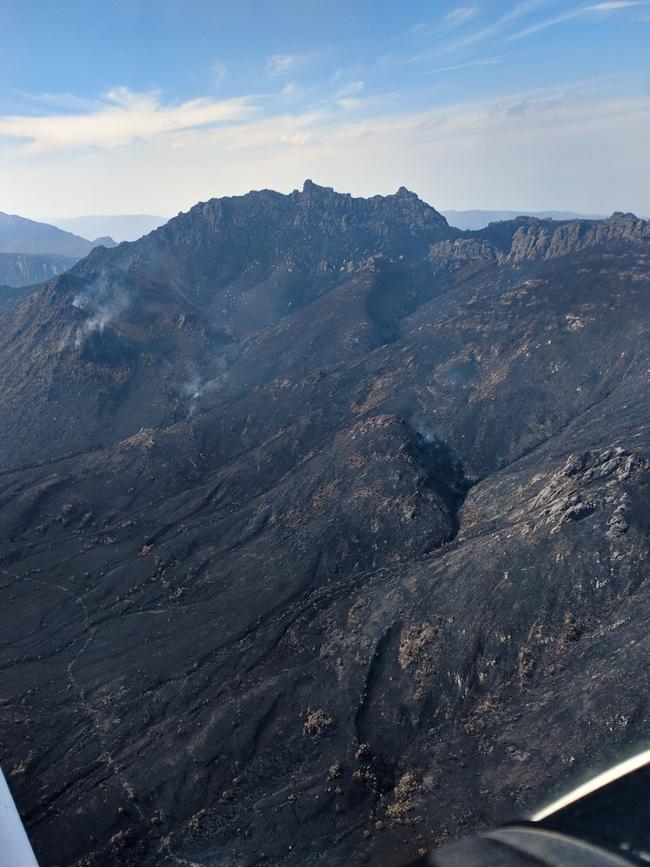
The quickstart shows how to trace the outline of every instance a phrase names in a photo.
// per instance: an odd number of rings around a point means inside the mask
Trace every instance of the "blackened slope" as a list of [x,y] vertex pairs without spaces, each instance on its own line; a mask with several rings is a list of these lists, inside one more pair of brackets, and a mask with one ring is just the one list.
[[[389,287],[403,316],[417,300],[417,293],[402,300],[413,283],[405,274],[437,238],[455,233],[435,210],[404,189],[392,196],[358,200],[306,182],[303,191],[286,196],[268,190],[199,205],[137,242],[112,249],[98,248],[69,272],[0,321],[2,443],[6,445],[0,466],[18,466],[108,444],[136,432],[144,425],[163,426],[192,411],[194,396],[221,380],[230,362],[226,355],[262,328],[274,325],[364,272],[375,273],[373,256],[403,258],[404,282],[397,275]],[[371,322],[371,343],[382,342],[385,322]]]
[[[105,452],[3,477],[3,565],[14,601],[12,623],[31,636],[29,623],[46,611],[49,625],[12,651],[8,697],[25,702],[26,717],[4,719],[12,757],[13,781],[44,864],[85,857],[92,828],[97,863],[156,864],[168,853],[200,863],[282,863],[358,863],[369,854],[380,863],[402,863],[416,847],[531,805],[572,760],[589,764],[594,743],[604,756],[634,741],[644,709],[607,660],[614,636],[628,674],[646,663],[631,611],[646,604],[643,589],[648,481],[647,259],[628,252],[617,261],[582,254],[544,264],[476,275],[413,313],[399,340],[365,352],[350,365],[340,362],[360,341],[326,340],[310,354],[295,346],[290,320],[263,334],[241,357],[233,374],[249,385],[234,395],[213,394],[214,406],[162,432],[144,431]],[[448,510],[462,504],[459,461],[481,477],[458,516]],[[332,312],[346,303],[362,318],[355,281],[331,296]],[[296,315],[297,339],[307,325],[308,308]],[[439,446],[438,455],[427,456],[427,440]],[[321,306],[316,322],[334,321]],[[33,668],[30,652],[49,661]],[[623,346],[631,358],[617,371]],[[618,713],[631,722],[612,729]],[[24,752],[26,725],[33,742]],[[50,751],[52,728],[60,747]]]
[[148,272],[160,270],[177,280],[189,299],[200,308],[210,310],[240,332],[270,324],[333,286],[343,274],[358,270],[368,257],[379,254],[393,258],[403,256],[412,262],[422,258],[433,241],[458,235],[437,211],[402,187],[396,195],[366,199],[355,198],[306,181],[302,190],[287,196],[268,190],[201,203],[133,245],[122,248],[117,260]]
[[[13,313],[4,379],[26,424],[12,428],[12,447],[18,451],[39,432],[48,463],[0,475],[0,576],[7,605],[0,617],[5,682],[0,721],[7,770],[44,867],[60,864],[273,864],[404,863],[421,847],[533,806],[550,786],[634,746],[646,727],[645,683],[650,442],[648,393],[650,255],[644,238],[607,239],[552,257],[510,260],[512,238],[501,256],[482,255],[490,240],[470,238],[477,255],[407,261],[376,251],[327,286],[314,277],[314,295],[256,327],[232,315],[224,332],[204,333],[214,322],[186,274],[188,245],[205,257],[197,276],[217,266],[208,250],[227,227],[212,234],[199,213],[197,234],[95,254]],[[29,363],[38,386],[28,393],[23,372],[29,356],[117,304],[123,307],[50,368],[47,353]],[[162,388],[189,357],[197,375],[171,412]],[[273,255],[264,266],[278,278],[263,291],[273,298],[287,285]],[[75,444],[77,455],[53,460],[47,429],[57,432],[59,454]],[[75,419],[56,429],[53,393]],[[280,210],[293,198],[261,193],[238,203],[269,199]],[[44,394],[47,425],[37,409]]]

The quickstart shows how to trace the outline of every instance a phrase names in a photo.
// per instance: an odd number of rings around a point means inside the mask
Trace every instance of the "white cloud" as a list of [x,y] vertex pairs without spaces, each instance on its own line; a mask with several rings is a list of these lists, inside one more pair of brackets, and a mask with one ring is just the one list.
[[612,2],[602,2],[585,6],[576,7],[554,17],[540,21],[526,28],[511,36],[508,41],[518,40],[566,22],[577,19],[594,12],[609,12],[633,7],[650,6],[650,0],[612,0]]
[[491,24],[460,39],[453,43],[449,43],[446,50],[451,51],[464,49],[483,41],[497,34],[512,23],[525,16],[548,4],[550,0],[522,0]]
[[266,67],[267,73],[273,77],[283,76],[292,72],[310,62],[315,58],[315,54],[303,54],[296,53],[292,54],[275,54],[266,58]]
[[587,11],[587,7],[581,7],[576,9],[570,10],[560,15],[536,23],[510,36],[507,41],[515,41],[529,36],[554,26],[576,19],[583,15]]
[[479,66],[500,64],[501,60],[496,58],[486,58],[459,64],[452,65],[436,68],[428,71],[428,74],[442,73]]
[[95,109],[102,104],[98,99],[85,98],[71,93],[34,93],[18,91],[16,95],[29,102],[74,111],[86,111]]
[[64,114],[0,116],[0,137],[20,142],[25,150],[33,152],[87,148],[112,149],[129,145],[139,141],[149,141],[160,136],[167,136],[176,131],[238,120],[253,113],[254,109],[249,99],[244,97],[218,101],[206,98],[199,98],[176,104],[164,104],[156,93],[138,93],[125,88],[116,88],[106,93],[90,111]]
[[649,6],[649,0],[613,0],[613,2],[602,2],[586,7],[586,11],[609,11],[632,7],[643,6]]
[[[490,23],[476,29],[459,26],[466,21],[474,18],[473,14],[465,14],[465,10],[474,9],[481,11],[476,7],[458,7],[450,12],[450,16],[458,15],[458,21],[444,19],[439,26],[430,26],[424,31],[418,31],[418,36],[425,36],[430,40],[436,38],[428,49],[407,56],[390,54],[380,57],[378,61],[386,65],[401,66],[415,63],[430,62],[445,54],[463,54],[481,43],[488,41],[503,41],[503,35],[520,20],[543,8],[554,4],[558,0],[522,0]],[[409,35],[408,31],[399,38],[403,38]],[[453,39],[450,34],[456,34]]]
[[470,6],[461,6],[453,8],[445,17],[445,21],[450,24],[455,26],[461,24],[477,15],[479,11],[477,4]]
[[404,31],[389,39],[383,44],[387,45],[391,45],[415,38],[428,35],[432,32],[432,27],[430,24],[423,22],[419,22],[412,25]]
[[[44,147],[50,138],[38,138],[39,148],[21,147],[11,159],[0,160],[0,181],[5,209],[33,217],[48,213],[137,212],[172,213],[214,195],[232,195],[267,186],[289,192],[307,176],[357,195],[391,192],[404,183],[438,207],[555,208],[600,212],[618,209],[644,211],[650,198],[650,180],[645,143],[650,139],[650,97],[623,97],[610,81],[519,93],[488,101],[468,101],[423,111],[398,113],[379,102],[366,101],[357,113],[342,112],[341,100],[356,98],[335,96],[313,109],[290,112],[279,94],[265,106],[265,113],[230,112],[228,122],[197,123],[195,115],[223,116],[222,104],[198,99],[174,108],[155,98],[155,122],[137,120],[138,136],[133,136],[134,118],[118,138],[123,144],[81,149]],[[183,110],[172,127],[162,125],[156,113]],[[98,141],[96,110],[88,113],[93,119],[93,136],[76,134],[75,141]],[[36,118],[23,118],[23,130],[32,130]],[[140,99],[121,97],[127,106],[140,105]],[[73,112],[57,121],[80,118]],[[111,107],[124,107],[115,95]],[[197,104],[204,109],[183,108]]]
[[227,76],[228,72],[226,65],[222,61],[218,61],[213,64],[212,68],[213,80],[216,87],[220,87],[223,83]]
[[458,6],[452,9],[439,21],[434,24],[422,22],[411,25],[407,30],[388,40],[385,45],[393,45],[406,40],[421,41],[445,32],[448,34],[450,28],[458,27],[478,15],[480,11],[478,4]]
[[359,99],[351,97],[344,97],[336,100],[336,104],[342,108],[347,111],[351,111],[357,109],[363,105],[363,101]]
[[339,92],[338,96],[343,97],[359,93],[365,88],[365,82],[361,80],[350,82],[343,87]]

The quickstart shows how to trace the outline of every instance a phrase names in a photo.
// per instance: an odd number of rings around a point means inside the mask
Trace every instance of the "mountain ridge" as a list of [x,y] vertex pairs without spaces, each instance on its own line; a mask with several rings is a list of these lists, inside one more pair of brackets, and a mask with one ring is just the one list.
[[[306,181],[303,189],[286,195],[267,190],[202,202],[140,239],[111,249],[99,247],[28,301],[24,313],[17,309],[13,329],[22,335],[23,346],[6,361],[7,375],[14,376],[22,353],[24,382],[42,385],[20,409],[6,406],[5,418],[6,442],[12,442],[11,429],[26,409],[30,415],[39,401],[65,401],[65,378],[80,385],[76,365],[85,359],[106,384],[122,370],[137,391],[145,385],[136,383],[167,353],[166,385],[154,417],[148,400],[125,412],[141,418],[136,427],[119,428],[118,436],[134,434],[139,426],[171,420],[184,402],[175,367],[183,367],[185,379],[209,383],[222,377],[222,368],[250,335],[275,325],[334,289],[347,274],[354,282],[368,271],[373,287],[366,303],[371,345],[392,339],[396,323],[462,275],[465,269],[547,259],[603,244],[648,242],[650,224],[630,214],[616,214],[604,221],[559,223],[528,218],[493,225],[477,232],[462,233],[447,224],[442,215],[403,187],[390,197],[356,198]],[[402,294],[381,290],[382,275],[393,270],[409,289]],[[6,345],[13,346],[11,313],[0,326],[0,358]],[[55,323],[50,344],[42,339],[48,317]],[[10,399],[16,393],[2,373],[0,378]],[[66,435],[52,438],[46,433],[55,448],[67,441]],[[109,350],[109,364],[101,364],[102,344]],[[120,412],[98,431],[120,423]],[[139,309],[134,321],[128,319],[133,304]],[[160,317],[161,304],[170,307],[166,317]],[[99,383],[86,380],[93,395]],[[172,328],[171,315],[183,326]],[[77,435],[84,436],[85,426],[80,424]],[[26,340],[32,330],[36,344]],[[27,439],[20,446],[29,452]]]

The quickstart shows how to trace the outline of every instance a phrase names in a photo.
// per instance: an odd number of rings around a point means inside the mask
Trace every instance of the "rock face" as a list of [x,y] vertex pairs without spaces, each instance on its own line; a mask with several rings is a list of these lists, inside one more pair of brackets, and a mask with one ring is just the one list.
[[539,221],[531,221],[528,227],[521,226],[513,236],[509,259],[514,262],[523,260],[546,259],[595,246],[624,242],[647,244],[650,239],[650,223],[637,218],[632,214],[614,213],[609,219],[597,222],[577,221],[569,222],[557,228],[550,228]]
[[0,284],[16,288],[42,283],[62,273],[76,263],[77,259],[55,255],[4,253],[0,253]]
[[462,234],[412,193],[358,200],[309,183],[288,197],[269,191],[202,203],[140,241],[91,255],[0,316],[0,581],[2,585],[0,731],[4,768],[42,865],[406,864],[422,848],[530,810],[585,775],[639,747],[646,731],[650,532],[650,243],[647,224],[619,214],[599,224],[517,220]]

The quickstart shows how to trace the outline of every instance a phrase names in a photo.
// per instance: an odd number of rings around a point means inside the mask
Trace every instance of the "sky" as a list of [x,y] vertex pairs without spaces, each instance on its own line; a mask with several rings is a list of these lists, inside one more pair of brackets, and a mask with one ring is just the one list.
[[110,4],[77,0],[0,0],[0,210],[39,219],[49,215],[149,213],[171,216],[201,200],[268,187],[289,193],[306,179],[356,195],[388,194],[403,184],[439,209],[574,210],[593,214],[624,210],[650,216],[650,0],[498,0],[447,2],[416,0],[237,0],[111,0]]

